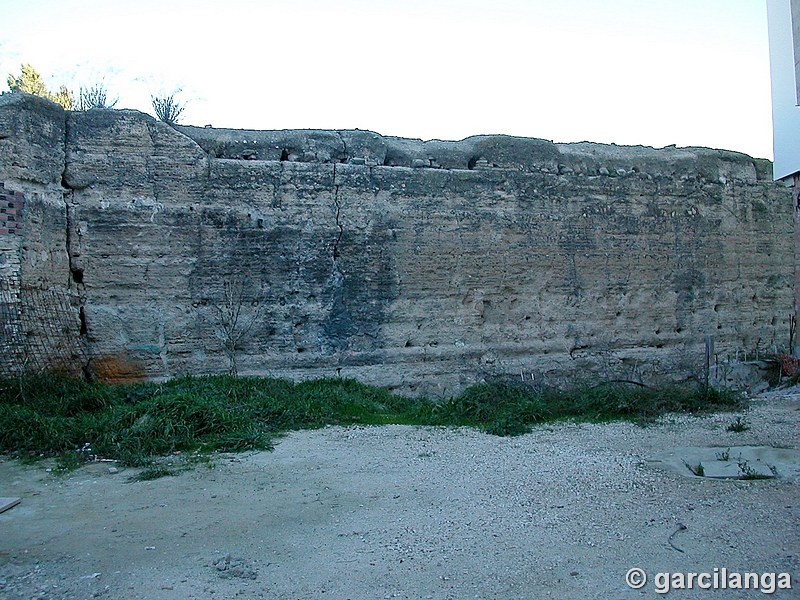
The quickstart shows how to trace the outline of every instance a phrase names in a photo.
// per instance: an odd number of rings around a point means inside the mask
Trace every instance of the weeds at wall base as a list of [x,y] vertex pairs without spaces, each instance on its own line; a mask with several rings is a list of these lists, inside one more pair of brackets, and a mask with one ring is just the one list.
[[[124,386],[108,386],[52,375],[37,375],[18,381],[0,381],[0,452],[21,459],[57,458],[58,469],[69,471],[92,459],[115,459],[121,466],[142,467],[139,480],[174,474],[217,452],[235,452],[272,449],[273,440],[285,432],[334,425],[376,425],[393,424],[472,427],[493,435],[512,436],[529,432],[533,426],[560,421],[595,422],[626,420],[644,425],[669,412],[703,412],[739,410],[746,405],[742,395],[701,387],[673,387],[657,389],[606,382],[567,390],[537,389],[525,384],[504,382],[476,384],[458,396],[442,401],[406,398],[347,379],[324,379],[296,383],[277,379],[222,376],[175,379],[161,384],[147,383]],[[155,457],[182,456],[181,460],[170,466]]]

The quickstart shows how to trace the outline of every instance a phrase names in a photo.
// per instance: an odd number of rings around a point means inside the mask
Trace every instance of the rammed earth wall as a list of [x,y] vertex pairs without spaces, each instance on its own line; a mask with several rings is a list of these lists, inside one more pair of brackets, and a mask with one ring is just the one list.
[[793,310],[793,204],[790,192],[769,180],[770,164],[738,153],[697,148],[652,148],[573,144],[487,135],[458,142],[421,142],[356,131],[238,131],[188,127],[172,128],[136,111],[63,112],[49,102],[26,96],[0,97],[0,183],[26,195],[19,257],[22,283],[70,292],[79,370],[113,381],[225,372],[293,377],[346,376],[412,393],[446,395],[487,377],[511,375],[519,379],[555,383],[586,376],[653,381],[704,377],[706,338],[713,335],[715,363],[787,350]]

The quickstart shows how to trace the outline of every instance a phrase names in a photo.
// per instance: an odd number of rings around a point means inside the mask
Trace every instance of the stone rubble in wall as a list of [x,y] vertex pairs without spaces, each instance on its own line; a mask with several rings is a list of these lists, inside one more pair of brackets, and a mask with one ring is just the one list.
[[[367,131],[284,130],[278,131],[247,131],[248,138],[241,139],[241,131],[183,126],[178,129],[192,139],[213,156],[224,159],[275,160],[310,163],[343,163],[359,166],[403,166],[412,168],[455,169],[479,170],[484,169],[504,169],[562,175],[620,177],[677,177],[682,181],[702,180],[725,185],[730,178],[753,182],[770,178],[768,161],[755,159],[739,153],[703,148],[678,148],[671,146],[662,149],[595,144],[588,143],[556,144],[547,140],[506,136],[475,136],[459,141],[420,140],[386,137]],[[700,171],[696,170],[701,163],[705,165]],[[636,161],[643,159],[645,163],[637,165]]]

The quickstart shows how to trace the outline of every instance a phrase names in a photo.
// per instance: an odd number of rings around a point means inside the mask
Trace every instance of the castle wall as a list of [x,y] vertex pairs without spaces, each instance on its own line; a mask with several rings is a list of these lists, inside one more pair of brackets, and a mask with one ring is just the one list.
[[[484,136],[453,143],[385,138],[370,132],[254,132],[182,127],[176,130],[135,111],[48,112],[28,97],[0,104],[0,128],[6,123],[0,182],[26,194],[24,245],[58,258],[21,260],[22,278],[69,290],[79,301],[73,302],[85,371],[111,381],[225,372],[292,377],[345,376],[415,394],[448,395],[482,379],[506,375],[551,384],[583,377],[626,378],[646,382],[703,377],[706,336],[713,336],[717,363],[735,356],[776,353],[788,349],[794,273],[792,193],[769,181],[769,165],[737,153],[700,149],[633,148]],[[63,123],[62,154],[46,155],[49,142],[20,124],[34,118]],[[23,145],[42,159],[22,172],[16,164]],[[47,174],[57,172],[58,192]]]

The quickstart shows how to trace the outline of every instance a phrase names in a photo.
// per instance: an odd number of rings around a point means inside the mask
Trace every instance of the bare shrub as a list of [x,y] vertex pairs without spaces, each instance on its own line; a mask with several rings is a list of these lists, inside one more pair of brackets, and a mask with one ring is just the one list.
[[158,119],[165,123],[172,125],[177,124],[178,121],[185,108],[185,102],[180,101],[175,97],[182,91],[179,89],[174,92],[166,96],[151,96],[151,103]]
[[87,111],[96,108],[111,109],[118,103],[118,98],[110,102],[108,98],[108,91],[104,84],[101,82],[88,87],[81,86],[79,90],[78,98],[73,110],[80,111]]
[[241,347],[240,343],[249,334],[253,327],[259,320],[265,307],[263,293],[248,294],[245,281],[232,274],[222,285],[222,297],[210,302],[210,306],[213,315],[211,321],[212,325],[229,361],[229,375],[238,376],[237,354]]

